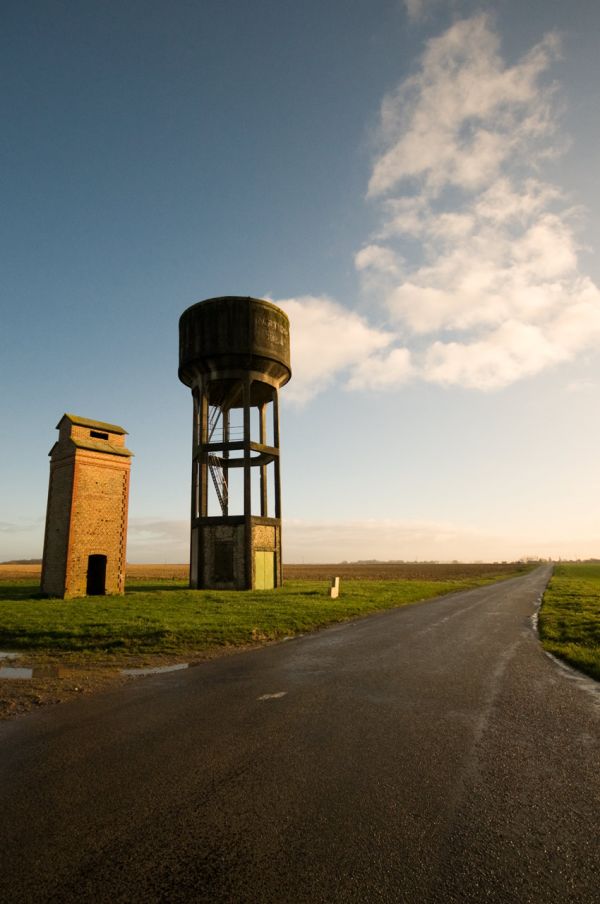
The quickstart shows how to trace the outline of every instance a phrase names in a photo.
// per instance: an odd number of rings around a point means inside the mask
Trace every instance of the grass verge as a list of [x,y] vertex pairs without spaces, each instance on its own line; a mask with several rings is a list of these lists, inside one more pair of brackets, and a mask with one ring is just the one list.
[[600,682],[600,564],[577,563],[557,565],[544,596],[539,618],[539,634],[545,649]]
[[424,580],[346,581],[337,600],[330,599],[326,582],[290,580],[280,589],[265,592],[193,591],[177,580],[134,580],[129,582],[125,597],[93,597],[70,601],[34,598],[38,587],[31,581],[0,581],[0,650],[26,651],[46,654],[67,661],[75,657],[80,661],[101,660],[105,663],[131,655],[156,654],[185,655],[217,648],[243,646],[276,640],[375,612],[411,604],[455,591],[475,588],[522,572],[487,574],[454,580]]

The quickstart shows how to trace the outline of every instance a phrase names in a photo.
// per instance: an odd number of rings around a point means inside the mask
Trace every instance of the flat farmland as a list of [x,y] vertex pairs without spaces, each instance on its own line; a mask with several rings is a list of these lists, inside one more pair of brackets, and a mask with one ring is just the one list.
[[[531,566],[519,563],[389,563],[385,562],[345,563],[324,564],[283,564],[284,580],[295,581],[326,581],[337,575],[343,580],[376,581],[400,581],[404,580],[445,581],[460,580],[492,576],[501,577],[527,571]],[[159,580],[187,582],[190,567],[186,564],[127,564],[127,578],[137,581]],[[41,573],[41,564],[0,564],[0,580],[39,580]]]
[[[127,564],[127,577],[146,580],[156,579],[161,580],[176,580],[184,582],[187,580],[189,568],[188,564]],[[41,576],[41,564],[35,563],[18,564],[6,563],[0,565],[0,581],[11,580],[39,580]],[[0,586],[0,599],[1,597],[1,584]]]
[[445,581],[472,579],[493,576],[502,577],[526,572],[531,566],[519,563],[411,563],[363,562],[356,563],[308,564],[284,564],[284,580],[307,580],[317,581],[326,580],[338,575],[341,580],[366,581]]
[[[327,581],[338,575],[342,580],[375,581],[448,581],[487,577],[491,575],[501,577],[529,570],[530,566],[518,563],[390,563],[383,562],[350,563],[304,564],[284,564],[283,571],[284,581]],[[189,565],[185,564],[168,565],[154,564],[128,564],[127,569],[128,577],[140,580],[157,579],[187,581]]]

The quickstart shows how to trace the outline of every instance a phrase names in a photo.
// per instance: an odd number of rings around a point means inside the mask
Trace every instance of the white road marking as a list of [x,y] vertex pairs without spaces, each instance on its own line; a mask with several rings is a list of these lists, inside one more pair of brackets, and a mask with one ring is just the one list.
[[121,669],[121,674],[132,676],[143,676],[163,673],[186,669],[189,667],[189,663],[183,663],[167,666],[150,668],[126,669]]
[[581,689],[585,691],[593,697],[597,705],[600,703],[600,688],[597,681],[589,677],[558,657],[543,648],[542,652],[560,668],[565,677],[577,684]]
[[281,698],[287,694],[287,692],[279,692],[268,694],[264,694],[258,697],[259,701]]

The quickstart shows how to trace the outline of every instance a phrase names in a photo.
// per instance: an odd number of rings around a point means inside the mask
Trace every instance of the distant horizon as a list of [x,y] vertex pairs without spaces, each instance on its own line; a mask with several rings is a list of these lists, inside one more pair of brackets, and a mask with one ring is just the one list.
[[[284,561],[283,566],[296,566],[353,565],[383,564],[387,565],[438,564],[442,565],[455,564],[472,564],[476,565],[493,564],[569,563],[573,562],[586,563],[600,562],[600,558],[545,558],[532,556],[509,560],[503,559],[409,559],[377,559],[302,561]],[[126,565],[169,566],[189,567],[189,562],[181,561],[148,561],[140,562],[127,560]],[[14,559],[1,561],[0,565],[42,565],[42,558],[32,559]]]

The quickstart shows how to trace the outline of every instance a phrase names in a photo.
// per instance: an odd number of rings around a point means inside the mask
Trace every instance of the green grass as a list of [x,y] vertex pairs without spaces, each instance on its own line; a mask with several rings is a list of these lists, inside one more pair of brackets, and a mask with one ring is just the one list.
[[498,576],[439,581],[396,580],[380,581],[343,581],[341,598],[331,600],[326,582],[289,581],[280,589],[265,592],[193,591],[175,580],[129,581],[125,597],[93,597],[70,601],[36,598],[37,585],[25,581],[0,581],[0,650],[26,650],[38,653],[76,655],[80,658],[114,657],[132,654],[189,654],[223,646],[236,646],[279,639],[378,611],[411,604],[453,591],[469,589],[493,582]]
[[577,563],[557,565],[544,596],[539,619],[539,631],[544,648],[597,680],[600,680],[600,564]]

